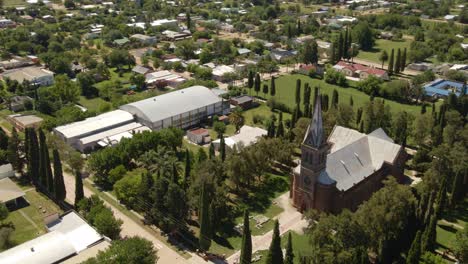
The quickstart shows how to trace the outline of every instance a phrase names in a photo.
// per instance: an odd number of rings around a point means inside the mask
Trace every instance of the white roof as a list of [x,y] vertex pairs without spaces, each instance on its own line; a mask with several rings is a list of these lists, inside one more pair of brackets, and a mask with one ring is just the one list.
[[156,20],[152,22],[151,21],[151,26],[160,26],[168,24],[177,23],[177,20],[172,19],[168,20],[170,19],[159,19],[161,20]]
[[121,106],[120,109],[127,111],[151,122],[156,122],[177,115],[191,111],[221,102],[223,100],[219,97],[208,88],[203,86],[191,86],[193,87],[186,88],[154,97],[128,104]]
[[468,69],[468,65],[466,64],[455,64],[449,69],[452,70],[463,70]]
[[63,259],[80,252],[99,241],[103,238],[97,231],[90,226],[75,212],[71,211],[65,215],[48,227],[50,232],[35,239],[28,241],[4,252],[0,253],[1,264],[46,264],[58,262]]
[[127,124],[107,130],[104,131],[99,133],[88,136],[80,139],[80,143],[84,145],[104,139],[121,133],[131,131],[138,128],[142,126],[141,124],[134,122]]
[[53,130],[60,133],[67,138],[79,137],[96,131],[115,126],[119,124],[125,123],[133,120],[133,115],[125,111],[119,110],[108,112],[94,117],[88,118],[82,121],[75,122],[67,125],[57,127]]
[[[244,125],[240,130],[239,133],[227,138],[225,138],[225,144],[231,148],[235,145],[247,147],[255,143],[261,137],[267,135],[267,131],[261,128]],[[220,139],[216,139],[218,140],[213,141],[213,143],[220,143]]]
[[212,69],[212,75],[215,76],[222,76],[227,73],[231,73],[235,72],[234,68],[230,66],[224,65],[219,65]]
[[164,81],[169,81],[177,79],[182,78],[182,77],[169,71],[165,70],[161,71],[159,71],[150,73],[146,75],[146,83],[153,83],[159,81],[166,80]]

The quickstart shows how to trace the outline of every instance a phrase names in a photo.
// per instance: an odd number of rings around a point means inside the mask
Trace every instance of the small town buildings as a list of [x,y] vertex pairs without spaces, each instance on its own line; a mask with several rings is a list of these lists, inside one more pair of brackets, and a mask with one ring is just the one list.
[[286,50],[284,49],[278,48],[270,51],[270,55],[272,59],[281,63],[286,61],[286,60],[294,58],[297,54],[297,51]]
[[290,193],[293,204],[301,213],[311,209],[331,213],[339,213],[342,209],[356,210],[360,204],[370,198],[372,194],[383,186],[382,182],[391,175],[401,182],[403,177],[404,164],[407,156],[403,147],[397,144],[380,128],[367,135],[352,129],[339,126],[335,126],[327,140],[325,135],[322,120],[321,100],[319,95],[315,103],[315,107],[311,123],[308,128],[301,147],[301,162],[293,171]]
[[356,77],[360,79],[366,79],[371,75],[382,79],[383,80],[389,80],[389,78],[388,73],[384,70],[366,66],[361,64],[356,63],[352,63],[341,61],[340,61],[332,68],[350,77]]
[[299,67],[299,68],[298,72],[305,75],[315,74],[321,76],[324,74],[324,66],[320,64],[301,64]]
[[156,44],[157,40],[155,36],[151,36],[140,34],[135,34],[130,36],[130,39],[141,43],[145,45],[152,45]]
[[43,119],[37,116],[32,114],[28,115],[15,114],[13,115],[9,115],[7,118],[17,130],[22,131],[23,131],[27,128],[38,128],[43,121]]
[[155,20],[149,24],[153,27],[162,27],[162,26],[167,28],[171,28],[179,26],[177,20],[173,19],[161,19],[159,20]]
[[45,86],[51,86],[54,82],[54,75],[51,71],[35,66],[20,68],[6,71],[0,75],[2,79],[8,78],[12,80],[15,80],[22,84],[26,80],[30,82],[32,85]]
[[150,86],[160,87],[164,87],[168,86],[171,87],[176,88],[180,85],[186,81],[186,79],[176,74],[166,70],[162,70],[162,71],[151,72],[151,73],[146,74],[146,78],[145,83]]
[[[1,179],[0,180],[0,203],[4,203],[8,206],[9,205],[16,207],[20,199],[24,199],[23,197],[26,195],[24,191],[20,190],[22,189],[16,185],[10,178],[6,177]],[[4,263],[8,263],[10,262],[5,262],[5,258],[3,258],[3,253],[0,253],[0,259],[2,260],[2,264]],[[18,263],[25,263],[23,262],[15,262]]]
[[[241,128],[238,133],[230,137],[225,138],[225,145],[232,149],[235,147],[233,146],[240,147],[246,147],[254,144],[262,137],[267,135],[267,131],[261,128],[244,125]],[[220,143],[220,139],[216,139],[218,140],[213,141],[213,144],[216,149],[219,149]]]
[[432,63],[422,62],[414,62],[416,63],[411,63],[407,65],[407,68],[412,70],[419,71],[425,71],[433,69],[433,67]]
[[466,93],[467,86],[462,83],[449,80],[439,79],[437,79],[423,86],[426,95],[435,99],[447,97],[450,93],[454,93],[456,96],[460,96],[464,89]]
[[230,98],[230,104],[236,106],[240,107],[244,110],[249,109],[252,107],[253,107],[254,103],[253,97],[246,95],[240,95],[242,96],[238,96]]
[[14,177],[15,176],[15,172],[11,164],[10,163],[6,164],[0,165],[0,180],[6,178]]
[[0,28],[12,28],[16,27],[16,23],[13,21],[9,19],[3,18],[0,17]]
[[220,97],[213,93],[209,88],[202,86],[194,86],[143,100],[121,106],[120,109],[125,111],[134,116],[138,122],[154,130],[158,130],[170,127],[176,127],[184,129],[199,125],[201,121],[215,115],[223,115],[229,111],[229,104]]
[[148,68],[143,66],[137,65],[133,68],[132,67],[132,72],[138,74],[145,75],[151,71],[152,70]]
[[178,32],[170,30],[166,30],[162,32],[163,35],[165,40],[171,41],[175,41],[191,38],[191,34],[188,32]]
[[125,37],[121,39],[115,39],[113,42],[113,44],[119,47],[123,46],[131,41],[127,38]]
[[453,21],[457,19],[458,17],[458,15],[453,15],[447,14],[449,15],[445,15],[444,18],[446,21]]
[[9,99],[9,109],[14,112],[22,111],[28,109],[28,107],[33,105],[33,100],[31,97],[27,96],[14,96]]
[[225,81],[226,74],[228,74],[235,73],[236,71],[233,67],[225,65],[218,65],[213,68],[212,69],[212,75],[214,80],[222,82]]
[[380,33],[380,37],[381,39],[392,40],[394,36],[393,33],[384,31]]
[[3,264],[30,263],[81,263],[94,255],[87,252],[90,251],[104,250],[111,245],[109,240],[101,235],[78,214],[74,211],[68,211],[59,217],[51,218],[50,222],[46,226],[48,232],[43,235],[0,253],[0,258]]
[[210,135],[208,130],[203,128],[194,128],[196,129],[191,129],[187,131],[187,139],[196,144],[197,144],[201,145],[210,143],[211,141]]
[[251,52],[252,51],[246,48],[238,48],[237,52],[238,54],[238,55],[242,56],[249,55]]

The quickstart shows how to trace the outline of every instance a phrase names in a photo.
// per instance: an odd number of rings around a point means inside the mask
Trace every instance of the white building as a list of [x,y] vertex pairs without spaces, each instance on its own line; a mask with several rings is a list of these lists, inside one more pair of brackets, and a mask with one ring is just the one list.
[[225,113],[229,110],[229,104],[206,87],[202,86],[194,86],[161,95],[136,102],[121,106],[120,109],[128,112],[135,116],[137,121],[154,130],[158,130],[169,127],[188,128],[197,125],[203,120],[214,115],[221,115]]
[[173,19],[159,19],[161,20],[156,20],[150,23],[151,26],[156,27],[162,26],[169,27],[177,27],[178,25],[178,24],[177,20]]
[[[235,145],[237,148],[242,147],[246,147],[256,143],[260,138],[267,135],[267,131],[260,128],[245,125],[241,127],[240,132],[230,137],[225,138],[225,143],[228,147],[232,149]],[[216,149],[218,149],[220,144],[220,139],[216,139],[218,140],[213,141],[213,143]]]
[[15,69],[5,72],[1,75],[3,79],[8,78],[12,80],[15,80],[21,83],[26,80],[33,84],[41,86],[48,86],[54,84],[54,73],[48,70],[39,67],[31,66],[33,67],[28,67]]
[[145,82],[147,83],[145,84],[158,86],[161,82],[164,86],[168,86],[176,88],[187,80],[176,74],[166,70],[161,70],[163,71],[160,71],[149,73],[144,77],[146,77]]
[[42,264],[57,263],[65,261],[71,261],[74,257],[78,257],[83,253],[95,247],[98,247],[103,250],[108,247],[110,243],[74,211],[69,211],[46,226],[49,232],[43,235],[1,253],[0,258],[2,264]]
[[235,69],[233,67],[225,65],[219,65],[213,68],[212,69],[212,74],[214,80],[223,82],[225,78],[224,79],[225,74],[235,73]]

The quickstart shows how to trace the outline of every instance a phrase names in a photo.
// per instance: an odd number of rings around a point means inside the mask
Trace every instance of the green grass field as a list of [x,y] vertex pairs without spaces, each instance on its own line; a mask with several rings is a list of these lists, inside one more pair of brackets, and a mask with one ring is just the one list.
[[[352,96],[354,103],[354,108],[362,107],[365,103],[369,101],[370,96],[352,87],[345,88],[329,84],[322,80],[318,79],[314,79],[304,75],[298,74],[291,75],[287,75],[277,78],[275,82],[276,88],[276,99],[284,103],[290,107],[295,107],[295,94],[296,80],[301,78],[302,88],[306,82],[312,87],[318,86],[320,89],[320,93],[329,95],[330,101],[335,88],[339,93],[339,101],[347,103],[350,101],[350,97]],[[395,113],[404,110],[414,115],[419,114],[422,107],[415,105],[402,104],[394,101],[386,100],[386,104],[390,106],[392,112]],[[303,95],[303,87],[301,90],[301,98]],[[244,115],[247,117],[249,116],[246,111]],[[356,85],[356,83],[351,82],[351,85]],[[313,100],[313,91],[312,93],[311,100]],[[268,95],[265,97],[269,98],[272,96]],[[261,97],[264,94],[258,93]],[[431,111],[430,106],[427,111]],[[269,85],[269,81],[265,82]]]
[[[37,192],[33,189],[26,192],[26,199],[29,203],[29,206],[12,211],[4,222],[12,222],[15,227],[11,237],[11,241],[13,245],[17,245],[38,237],[46,232],[46,228],[43,220],[45,217],[54,213],[62,213],[62,210],[55,204],[43,195]],[[35,223],[34,226],[31,221]]]
[[381,55],[382,50],[386,50],[389,56],[390,56],[392,48],[393,49],[395,49],[395,57],[398,49],[404,50],[402,49],[407,48],[408,52],[411,42],[410,40],[394,41],[382,39],[377,39],[373,51],[364,51],[360,50],[357,56],[357,58],[374,62],[381,63],[379,59],[380,53]]
[[27,3],[23,0],[4,0],[3,6],[6,7],[12,7],[24,5]]
[[466,223],[468,222],[468,199],[465,199],[463,203],[459,205],[458,209],[450,210],[445,213],[442,219],[438,222],[437,231],[437,240],[438,248],[442,251],[448,249],[452,249],[454,242],[456,238],[456,233],[463,228],[466,227]]

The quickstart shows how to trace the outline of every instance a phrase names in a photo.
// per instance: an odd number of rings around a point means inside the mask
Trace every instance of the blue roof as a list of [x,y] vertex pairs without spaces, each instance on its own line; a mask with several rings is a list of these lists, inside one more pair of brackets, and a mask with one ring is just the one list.
[[431,96],[447,96],[451,93],[455,93],[457,97],[461,95],[460,94],[462,90],[464,84],[462,83],[457,82],[448,80],[440,79],[436,79],[436,80],[427,84],[423,87],[425,89],[426,95]]

